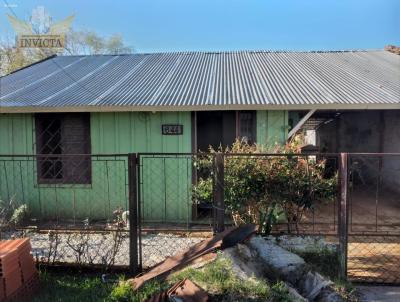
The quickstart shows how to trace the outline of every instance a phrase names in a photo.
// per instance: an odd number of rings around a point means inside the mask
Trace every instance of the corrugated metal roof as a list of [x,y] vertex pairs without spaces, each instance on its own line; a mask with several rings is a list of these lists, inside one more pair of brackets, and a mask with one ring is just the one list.
[[400,109],[400,56],[384,51],[372,51],[289,52],[252,51],[230,52],[188,52],[122,55],[68,56],[57,56],[1,78],[0,110],[5,111],[12,108],[29,108],[33,111],[37,108],[52,110],[56,108],[94,110],[98,108],[126,108],[130,110],[183,110],[255,108],[312,108],[316,106],[322,108],[344,108],[357,106],[378,108],[387,106]]

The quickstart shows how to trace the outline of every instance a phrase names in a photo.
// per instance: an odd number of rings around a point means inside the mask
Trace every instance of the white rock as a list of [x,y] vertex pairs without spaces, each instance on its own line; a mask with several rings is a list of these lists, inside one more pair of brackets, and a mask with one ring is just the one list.
[[249,260],[253,258],[254,258],[255,254],[254,256],[251,251],[245,244],[242,244],[238,243],[236,247],[237,247],[237,252],[240,257],[244,260]]
[[308,299],[313,300],[320,294],[323,289],[331,285],[333,283],[329,280],[328,280],[322,276],[318,273],[314,272],[308,272],[303,278],[299,284],[299,286],[303,295]]
[[253,277],[260,278],[264,277],[264,267],[255,257],[245,258],[242,257],[240,252],[238,246],[236,246],[229,248],[222,250],[222,256],[227,259],[229,259],[232,263],[232,267],[233,271],[240,279],[245,280]]
[[263,262],[267,266],[273,271],[277,273],[283,279],[288,281],[293,284],[297,283],[298,279],[300,278],[304,271],[305,263],[303,259],[297,255],[286,250],[272,243],[267,241],[261,237],[252,237],[248,243],[251,248],[257,251],[259,257]]
[[320,236],[301,236],[287,235],[283,235],[278,237],[268,236],[266,239],[288,250],[298,252],[317,252],[326,249],[330,251],[335,252],[338,246],[334,243],[330,243],[325,241],[324,237]]

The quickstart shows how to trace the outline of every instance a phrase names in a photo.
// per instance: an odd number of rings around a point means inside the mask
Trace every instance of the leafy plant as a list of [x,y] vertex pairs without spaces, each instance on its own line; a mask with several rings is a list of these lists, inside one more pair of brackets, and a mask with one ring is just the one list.
[[109,296],[109,300],[112,301],[126,301],[126,302],[130,301],[131,296],[133,296],[134,292],[132,285],[126,282],[121,282],[116,286],[115,286]]
[[212,199],[212,190],[213,182],[211,177],[209,177],[205,179],[201,178],[198,182],[197,185],[193,186],[193,195],[194,199],[198,204],[205,203],[210,203]]
[[[230,148],[214,150],[210,149],[211,153],[224,152],[224,194],[226,209],[231,215],[235,225],[246,223],[255,223],[259,225],[259,230],[264,233],[269,233],[275,223],[284,218],[287,224],[288,232],[299,232],[299,225],[305,213],[314,209],[316,205],[334,200],[337,186],[337,174],[327,178],[325,166],[326,161],[300,154],[301,150],[301,138],[297,138],[283,146],[276,146],[273,152],[280,155],[274,155],[266,156],[258,154],[262,152],[262,148],[257,145],[250,145],[243,141],[237,140]],[[212,201],[212,194],[213,174],[209,173],[207,178],[202,178],[193,189],[195,200],[207,200]],[[212,157],[206,158],[196,163],[197,169],[203,171],[212,167]]]
[[21,225],[27,220],[28,216],[28,207],[26,204],[22,204],[24,205],[21,205],[14,210],[12,215],[10,219],[10,222],[16,226],[20,226]]

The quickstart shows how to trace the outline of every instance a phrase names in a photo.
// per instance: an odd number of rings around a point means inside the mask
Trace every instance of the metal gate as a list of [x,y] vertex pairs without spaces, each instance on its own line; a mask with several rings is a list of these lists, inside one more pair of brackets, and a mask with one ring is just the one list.
[[400,284],[400,158],[400,154],[342,154],[342,168],[347,170],[342,173],[342,187],[340,224],[341,228],[341,242],[342,252],[345,259],[344,263],[346,267],[347,279],[357,282]]

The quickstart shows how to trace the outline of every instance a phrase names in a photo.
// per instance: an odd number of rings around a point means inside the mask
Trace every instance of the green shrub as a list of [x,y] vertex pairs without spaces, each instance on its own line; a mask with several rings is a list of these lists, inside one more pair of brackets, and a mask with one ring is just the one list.
[[198,185],[193,186],[193,195],[194,199],[197,204],[206,203],[210,203],[212,199],[212,190],[213,182],[211,177],[205,178],[207,179],[200,178],[197,184]]
[[[335,200],[337,188],[337,174],[330,177],[325,177],[325,160],[319,160],[296,155],[301,153],[301,139],[296,139],[282,147],[277,146],[274,151],[276,153],[289,154],[281,156],[257,156],[262,150],[258,145],[250,145],[242,141],[237,140],[230,148],[216,150],[210,149],[210,153],[224,152],[224,194],[226,209],[230,213],[235,224],[250,223],[258,224],[261,232],[268,233],[271,229],[272,225],[284,217],[286,221],[289,233],[297,231],[305,212],[312,210],[318,203],[329,202]],[[200,179],[193,189],[195,200],[207,200],[212,201],[212,173],[204,173],[204,169],[212,169],[212,157],[206,157],[200,161],[196,162],[197,169],[207,176]],[[228,155],[232,153],[243,153],[250,155],[242,156]]]

